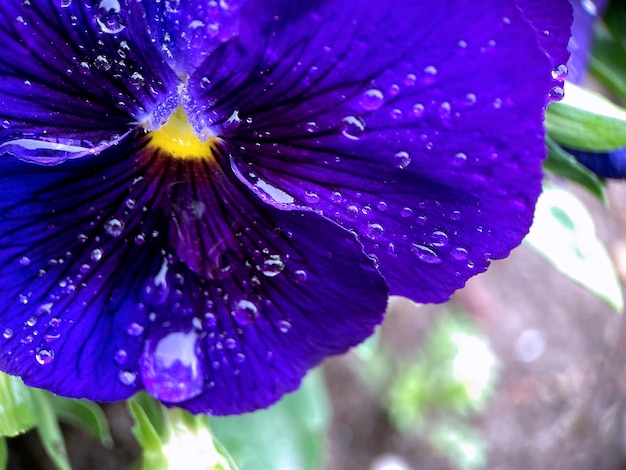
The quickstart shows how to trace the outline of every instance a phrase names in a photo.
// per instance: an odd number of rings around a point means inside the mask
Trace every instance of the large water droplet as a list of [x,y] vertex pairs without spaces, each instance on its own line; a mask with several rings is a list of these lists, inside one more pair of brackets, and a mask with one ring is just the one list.
[[119,375],[118,376],[121,383],[125,385],[131,385],[135,383],[137,376],[138,375],[134,372],[128,371],[120,371]]
[[411,162],[411,158],[409,154],[405,151],[400,151],[394,155],[394,163],[395,167],[399,169],[403,169],[407,167],[410,163]]
[[168,333],[157,341],[148,340],[140,361],[140,372],[143,384],[148,392],[156,398],[165,402],[178,403],[190,399],[202,393],[204,380],[204,360],[200,358],[199,338],[194,330],[187,333],[180,332]]
[[36,355],[35,357],[38,363],[42,365],[46,365],[51,363],[53,361],[54,357],[54,351],[46,349],[41,349]]
[[374,240],[378,240],[382,238],[384,233],[384,229],[383,226],[377,223],[370,223],[372,224],[368,224],[366,234],[369,239]]
[[552,70],[552,78],[556,80],[561,80],[559,81],[565,80],[568,74],[568,69],[566,65],[562,64],[560,64]]
[[123,222],[116,218],[112,218],[105,223],[104,226],[105,231],[110,235],[114,237],[118,237],[122,234],[124,227]]
[[256,305],[250,301],[243,299],[235,303],[232,310],[232,315],[237,323],[242,326],[250,325],[254,323],[259,315],[258,309]]
[[262,271],[265,276],[269,277],[273,277],[279,274],[285,267],[284,263],[279,255],[270,255],[264,262],[262,267]]
[[343,118],[341,125],[341,131],[343,136],[351,140],[359,140],[365,131],[366,124],[363,119],[359,116],[347,116]]
[[411,252],[420,260],[426,263],[431,264],[438,264],[442,262],[441,258],[438,255],[435,251],[428,247],[423,245],[413,243],[410,248]]
[[376,89],[370,89],[365,91],[361,97],[359,102],[363,109],[367,111],[374,111],[378,109],[383,105],[384,99],[384,95],[380,90]]
[[97,13],[96,14],[96,20],[102,31],[111,34],[115,34],[120,32],[125,29],[126,26],[123,22],[121,15],[121,7],[118,0],[102,0],[99,4]]
[[3,333],[3,337],[6,339],[9,339],[13,337],[13,330],[9,328],[6,328]]

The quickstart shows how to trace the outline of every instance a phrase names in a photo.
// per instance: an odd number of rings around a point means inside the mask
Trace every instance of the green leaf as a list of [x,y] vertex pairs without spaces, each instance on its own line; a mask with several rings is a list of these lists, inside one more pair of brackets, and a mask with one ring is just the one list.
[[110,433],[108,421],[106,416],[100,407],[95,403],[85,400],[70,399],[48,394],[51,403],[56,413],[62,421],[67,422],[88,432],[98,439],[99,439],[103,446],[110,448],[114,445]]
[[268,409],[244,415],[222,418],[211,418],[210,422],[215,435],[229,452],[241,470],[280,470],[284,469],[315,470],[321,468],[325,449],[324,435],[329,421],[329,407],[323,383],[318,371],[314,371],[304,380],[300,390],[283,398],[279,403]]
[[603,152],[626,146],[626,109],[617,106],[599,94],[575,85],[571,83],[567,83],[563,101],[553,103],[548,107],[545,124],[549,136],[555,141],[563,146],[588,151]]
[[0,470],[5,470],[7,465],[8,459],[8,450],[6,440],[6,438],[2,437],[4,438],[0,438]]
[[612,37],[606,29],[602,28],[596,28],[595,32],[594,45],[589,64],[589,69],[592,76],[608,90],[625,102],[626,102],[626,60],[623,59],[626,55],[626,48]]
[[175,408],[167,409],[145,393],[140,393],[128,400],[129,410],[135,422],[132,430],[143,450],[141,470],[172,470],[176,469],[185,470],[238,470],[220,445],[215,442],[208,424],[208,417],[203,415],[194,416],[183,410]]
[[34,412],[29,388],[25,386],[20,378],[6,374],[0,372],[0,436],[13,436],[25,432],[33,427],[37,422]]
[[574,156],[567,152],[552,140],[548,137],[546,140],[548,149],[548,157],[544,164],[544,169],[548,170],[557,175],[568,179],[577,183],[587,190],[601,201],[606,204],[607,200],[604,186],[601,181],[593,172],[583,165],[578,162]]
[[65,445],[63,436],[61,432],[55,411],[49,399],[49,394],[43,390],[35,389],[31,389],[31,395],[37,419],[37,431],[42,442],[44,449],[52,461],[59,470],[71,470]]
[[605,248],[596,236],[594,222],[584,205],[574,196],[563,189],[548,186],[539,199],[536,207],[534,223],[524,242],[565,275],[602,299],[618,312],[622,312],[624,305],[622,289],[612,262]]
[[466,470],[475,470],[485,468],[487,461],[487,444],[482,436],[474,429],[460,422],[451,422],[447,423],[438,424],[432,432],[428,436],[428,440],[433,447],[450,460],[455,463],[455,468]]

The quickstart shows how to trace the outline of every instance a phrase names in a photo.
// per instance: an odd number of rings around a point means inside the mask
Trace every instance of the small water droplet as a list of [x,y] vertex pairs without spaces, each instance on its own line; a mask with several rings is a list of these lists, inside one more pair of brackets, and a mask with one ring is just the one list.
[[425,67],[423,71],[423,77],[422,79],[423,83],[428,84],[432,84],[436,81],[436,77],[438,73],[438,71],[436,67],[432,65],[428,65],[430,66]]
[[105,223],[104,226],[105,231],[110,235],[114,237],[118,237],[122,234],[124,227],[124,223],[116,218],[112,218]]
[[236,340],[232,338],[229,338],[224,341],[224,345],[227,349],[231,350],[236,348],[237,344]]
[[405,151],[399,151],[401,152],[397,152],[394,156],[394,163],[395,167],[399,169],[403,169],[407,167],[411,162],[411,158],[409,154]]
[[72,0],[61,0],[61,7],[63,8],[67,8],[72,5]]
[[3,333],[3,337],[6,339],[9,339],[13,337],[13,330],[9,328],[6,328]]
[[316,132],[318,130],[318,126],[316,122],[312,121],[305,123],[305,128],[307,132],[312,133]]
[[22,266],[28,266],[31,262],[30,258],[29,258],[26,256],[22,256],[19,260],[19,264]]
[[95,248],[91,253],[91,257],[92,261],[96,261],[94,262],[100,261],[103,255],[103,250],[100,248]]
[[566,65],[562,64],[560,64],[552,70],[552,78],[556,80],[562,81],[565,80],[568,74],[568,69]]
[[381,224],[375,223],[370,223],[372,224],[368,224],[366,234],[369,239],[374,240],[378,240],[382,238],[384,233],[384,229]]
[[279,329],[282,333],[286,333],[290,330],[292,326],[290,322],[286,321],[279,321],[278,324]]
[[125,385],[131,385],[135,383],[137,376],[138,375],[134,372],[128,371],[120,371],[118,377],[121,383]]
[[31,317],[25,321],[25,326],[32,327],[36,325],[38,320],[37,319],[37,318],[33,316]]
[[404,80],[405,87],[406,86],[414,86],[417,80],[417,76],[415,74],[411,73],[407,74]]
[[126,361],[128,356],[127,352],[123,349],[118,349],[114,354],[114,361],[119,365],[123,365]]
[[406,218],[410,217],[413,213],[413,211],[412,209],[408,207],[405,207],[401,209],[400,213],[401,217]]
[[303,282],[307,280],[307,272],[304,270],[296,270],[294,273],[296,280],[297,283]]
[[384,101],[384,95],[380,90],[376,89],[370,89],[365,91],[361,97],[359,103],[365,111],[374,111],[378,109],[383,105]]
[[549,95],[550,100],[555,101],[559,101],[563,99],[564,95],[564,90],[563,88],[559,86],[555,86],[550,90]]
[[411,252],[420,260],[426,263],[431,264],[438,264],[442,262],[441,258],[438,255],[435,251],[428,247],[423,245],[413,243],[410,248]]
[[142,334],[144,330],[143,326],[135,322],[129,324],[126,330],[128,335],[135,337],[136,337]]
[[231,314],[238,324],[242,326],[246,326],[251,324],[255,322],[259,315],[258,309],[256,305],[250,301],[243,299],[235,303],[232,310]]
[[365,131],[366,124],[364,120],[359,116],[348,116],[343,118],[341,125],[341,132],[343,136],[351,140],[359,140]]
[[449,237],[448,236],[445,232],[441,231],[434,231],[431,236],[432,241],[431,244],[436,247],[443,247],[447,245],[449,241]]
[[357,218],[359,214],[359,210],[357,206],[355,205],[349,205],[346,209],[346,215],[351,219],[355,219]]
[[54,352],[51,350],[46,349],[42,349],[37,352],[37,353],[35,357],[38,363],[42,365],[46,365],[51,363],[53,361],[54,357]]
[[462,247],[458,247],[453,250],[452,249],[451,255],[457,260],[461,261],[466,259],[468,255],[468,251],[464,248]]
[[312,191],[306,191],[305,194],[305,201],[310,204],[314,204],[319,203],[320,199],[320,196],[316,193]]
[[265,276],[269,277],[273,277],[279,274],[285,267],[284,263],[279,255],[270,255],[263,263],[262,271]]

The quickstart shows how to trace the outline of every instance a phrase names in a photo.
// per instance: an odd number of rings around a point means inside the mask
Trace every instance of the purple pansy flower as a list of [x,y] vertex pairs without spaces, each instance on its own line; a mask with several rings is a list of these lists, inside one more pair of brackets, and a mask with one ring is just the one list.
[[237,413],[267,406],[297,387],[303,375],[326,356],[343,352],[365,339],[381,321],[389,294],[403,295],[417,302],[442,302],[493,259],[505,257],[527,232],[541,184],[544,149],[543,117],[549,94],[559,95],[558,66],[565,63],[571,13],[567,1],[522,0],[371,1],[213,0],[14,0],[0,9],[0,155],[0,369],[55,393],[98,400],[120,400],[144,388],[159,400],[196,412]]

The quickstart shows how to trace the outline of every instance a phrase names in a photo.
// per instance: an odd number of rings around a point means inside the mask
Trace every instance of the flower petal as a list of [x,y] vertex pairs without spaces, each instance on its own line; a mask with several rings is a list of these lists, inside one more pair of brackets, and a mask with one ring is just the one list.
[[197,68],[214,49],[224,42],[230,39],[238,33],[240,9],[245,0],[228,0],[201,2],[193,0],[166,0],[158,2],[144,2],[148,21],[153,35],[171,66],[175,69],[180,76],[188,76]]
[[593,39],[593,30],[595,25],[603,15],[608,5],[608,0],[572,0],[573,10],[573,16],[572,35],[569,42],[569,48],[571,55],[567,66],[569,70],[568,81],[579,84],[582,82],[586,75],[588,62],[591,54],[591,50]]
[[[216,50],[190,79],[189,90],[204,125],[228,139],[236,147],[232,162],[241,179],[262,198],[281,208],[310,207],[358,234],[367,252],[376,258],[393,292],[421,302],[444,301],[472,275],[485,270],[491,259],[504,257],[520,242],[530,226],[534,204],[541,188],[541,162],[545,155],[542,120],[548,93],[554,85],[549,62],[535,32],[512,1],[393,2],[374,8],[370,1],[318,2],[313,6],[275,1],[268,7],[261,0],[248,2],[242,12],[241,37]],[[563,24],[571,20],[564,13]]]
[[579,162],[599,176],[603,178],[622,179],[626,179],[626,148],[621,148],[603,153],[597,153],[572,149],[567,148],[566,151],[574,156]]
[[4,47],[0,60],[0,153],[12,153],[25,158],[47,157],[47,163],[83,155],[92,149],[127,132],[138,122],[159,118],[160,114],[168,115],[171,109],[158,111],[159,106],[165,106],[168,94],[177,94],[178,78],[159,55],[149,37],[142,7],[134,0],[93,1],[42,0],[29,2],[8,2],[0,11],[0,41]]
[[388,296],[385,283],[352,234],[312,212],[283,211],[262,203],[225,168],[225,147],[215,143],[215,159],[179,160],[150,145],[149,138],[138,132],[98,155],[72,160],[48,168],[6,156],[1,159],[0,200],[0,320],[5,329],[0,341],[0,369],[23,377],[25,382],[64,395],[101,400],[121,400],[143,387],[160,400],[198,412],[237,413],[267,406],[298,385],[304,373],[328,355],[343,352],[369,336],[382,318]]

